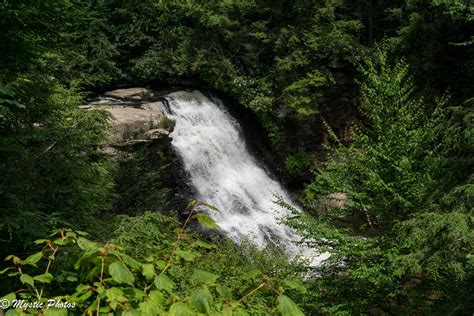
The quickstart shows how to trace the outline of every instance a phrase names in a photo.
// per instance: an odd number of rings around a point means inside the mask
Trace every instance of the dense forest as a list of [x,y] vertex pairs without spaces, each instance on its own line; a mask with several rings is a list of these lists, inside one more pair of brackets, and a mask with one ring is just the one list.
[[[0,315],[365,315],[473,315],[474,305],[474,6],[470,0],[224,0],[220,1],[110,0],[5,0],[0,2],[0,301]],[[249,239],[236,243],[221,234],[201,233],[219,229],[212,212],[219,212],[211,201],[196,200],[169,140],[128,148],[124,159],[111,156],[103,149],[110,141],[110,113],[100,108],[87,110],[80,106],[89,98],[115,88],[140,86],[155,90],[197,89],[221,96],[236,115],[251,125],[249,136],[260,158],[293,194],[299,206],[279,198],[274,201],[290,213],[283,222],[301,235],[303,244],[317,253],[329,253],[330,257],[316,267],[273,246],[259,247]],[[172,131],[173,122],[164,120],[159,125]]]

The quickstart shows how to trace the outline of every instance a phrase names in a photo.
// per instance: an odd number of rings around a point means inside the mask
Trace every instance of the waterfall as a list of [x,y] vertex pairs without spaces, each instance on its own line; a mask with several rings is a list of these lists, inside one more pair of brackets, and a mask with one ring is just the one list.
[[[170,117],[177,122],[172,135],[172,144],[183,161],[184,167],[197,194],[196,198],[217,207],[220,211],[209,213],[227,236],[236,241],[248,237],[260,246],[270,243],[283,247],[292,254],[302,254],[306,257],[312,256],[308,248],[298,247],[294,243],[300,239],[292,229],[280,223],[280,219],[290,212],[274,204],[277,196],[291,203],[291,198],[281,184],[273,179],[259,164],[255,157],[249,152],[239,124],[228,112],[219,99],[210,99],[198,91],[180,91],[169,94],[166,98],[169,104]],[[322,259],[313,253],[311,261]]]

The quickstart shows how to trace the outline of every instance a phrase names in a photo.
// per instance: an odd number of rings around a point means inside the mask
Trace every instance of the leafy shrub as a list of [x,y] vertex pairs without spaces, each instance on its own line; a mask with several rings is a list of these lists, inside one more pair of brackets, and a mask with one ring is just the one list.
[[[293,226],[304,235],[309,245],[321,251],[330,251],[332,256],[319,271],[324,277],[313,281],[311,292],[315,297],[310,306],[330,313],[364,313],[369,309],[373,313],[428,314],[434,311],[467,313],[473,309],[467,302],[473,298],[469,288],[474,276],[474,264],[472,260],[474,224],[472,198],[472,158],[465,155],[469,143],[464,140],[473,128],[467,120],[469,111],[454,111],[446,108],[446,100],[440,100],[432,113],[422,100],[414,95],[414,84],[408,72],[408,66],[404,61],[391,62],[386,49],[378,46],[374,54],[363,57],[361,69],[364,79],[360,84],[363,98],[360,107],[365,119],[353,131],[351,144],[345,147],[328,127],[336,143],[330,150],[330,158],[318,172],[314,180],[306,189],[307,197],[315,209],[316,219],[303,214],[294,213]],[[335,192],[343,192],[351,201],[343,208],[325,209],[317,202],[323,197]],[[454,113],[462,113],[466,116],[452,117]],[[453,194],[459,194],[459,199],[452,201]],[[453,160],[453,151],[459,160]]]
[[[152,214],[146,214],[144,219],[137,222],[156,223],[164,231],[156,235],[148,233],[148,238],[159,238],[155,243],[146,244],[154,249],[128,250],[138,255],[137,259],[128,255],[127,250],[118,244],[110,243],[101,244],[88,239],[85,233],[64,229],[56,231],[46,239],[36,241],[35,243],[44,245],[44,249],[23,260],[13,255],[6,257],[14,266],[3,270],[0,274],[8,274],[8,278],[19,278],[19,289],[3,297],[11,301],[21,299],[32,301],[45,302],[50,298],[61,299],[75,305],[74,311],[86,314],[102,314],[115,313],[123,315],[156,315],[160,314],[179,315],[211,314],[238,315],[259,314],[279,311],[283,315],[304,315],[297,305],[286,295],[285,291],[306,291],[299,281],[281,279],[276,275],[268,275],[254,269],[238,276],[239,282],[212,272],[204,270],[198,259],[214,249],[215,245],[199,239],[195,235],[186,233],[186,226],[194,219],[208,227],[214,227],[213,221],[206,215],[194,212],[197,206],[206,204],[193,200],[189,206],[187,219],[181,228],[170,223],[177,224],[174,220],[158,215],[156,220],[152,220]],[[132,223],[125,232],[120,228],[116,240],[132,248],[137,242],[129,228],[139,229]],[[25,309],[17,308],[6,313],[25,314],[29,312],[35,312],[35,308]],[[74,258],[75,264],[65,264],[54,266],[66,257],[68,262]],[[143,259],[143,254],[154,253]]]

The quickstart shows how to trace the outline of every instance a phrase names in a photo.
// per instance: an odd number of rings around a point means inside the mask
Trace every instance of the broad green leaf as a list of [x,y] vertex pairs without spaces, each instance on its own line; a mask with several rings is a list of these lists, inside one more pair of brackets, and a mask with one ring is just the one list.
[[122,289],[126,297],[133,298],[141,301],[146,295],[146,293],[140,289],[134,288],[125,288],[123,289]]
[[148,300],[143,302],[142,301],[139,305],[140,309],[142,315],[148,315],[152,316],[159,315],[161,309],[157,302],[153,300]]
[[284,284],[289,287],[298,291],[303,294],[307,292],[306,288],[304,286],[301,282],[293,280],[283,280]]
[[56,245],[65,245],[67,244],[67,240],[62,238],[58,238],[56,239],[52,242]]
[[226,286],[222,285],[218,285],[216,288],[217,291],[220,296],[226,299],[231,300],[232,298],[232,294],[230,289]]
[[288,297],[284,295],[280,295],[277,299],[278,303],[278,309],[282,316],[304,316],[304,314],[294,302]]
[[186,261],[193,261],[194,259],[198,254],[196,252],[180,250],[177,250],[175,254],[182,258]]
[[54,276],[50,273],[47,273],[39,275],[33,277],[33,279],[42,283],[51,283],[51,282],[54,278]]
[[202,213],[198,213],[193,216],[193,218],[198,220],[199,223],[205,227],[210,229],[219,227],[211,217],[206,214]]
[[178,302],[172,305],[169,311],[169,315],[172,316],[189,316],[196,315],[190,309],[187,304]]
[[255,278],[256,276],[261,274],[259,270],[251,270],[251,271],[244,273],[241,277],[241,279],[245,280],[249,280]]
[[99,309],[99,314],[102,315],[111,315],[111,313],[112,311],[110,306],[106,305],[101,305],[101,307]]
[[232,310],[228,305],[224,305],[224,307],[223,307],[221,315],[224,316],[231,316],[233,315],[233,311]]
[[198,246],[199,247],[207,249],[211,249],[216,248],[216,245],[213,244],[202,240],[198,240],[194,245]]
[[133,269],[140,269],[140,263],[136,260],[129,256],[124,254],[121,254],[120,258],[122,258],[123,262],[127,265]]
[[25,263],[34,265],[42,258],[43,252],[38,252],[26,258]]
[[[4,296],[5,297],[0,298],[0,302],[6,302],[10,304],[16,299],[16,297],[15,293],[10,293]],[[6,309],[5,307],[4,309]]]
[[130,271],[123,263],[119,261],[115,261],[109,265],[109,273],[115,282],[120,283],[125,283],[131,285],[133,285],[134,281],[134,277]]
[[214,211],[219,212],[218,208],[210,204],[204,203],[200,203],[205,206],[211,210]]
[[140,311],[132,308],[128,308],[130,309],[125,309],[122,313],[121,315],[124,316],[141,316],[141,315]]
[[[110,300],[112,308],[115,310],[116,304],[117,302],[122,302],[127,301],[126,296],[125,298],[124,293],[121,289],[116,287],[112,287],[112,288],[107,289],[105,293],[106,293],[106,297]],[[112,304],[113,301],[115,304]]]
[[102,298],[105,294],[106,288],[98,282],[95,282],[94,284],[96,287],[96,291]]
[[149,294],[150,299],[157,302],[161,304],[164,304],[165,302],[165,298],[162,292],[154,290],[151,290]]
[[154,279],[153,278],[155,274],[155,269],[153,264],[149,263],[147,264],[142,264],[142,272],[143,276],[148,280]]
[[65,235],[68,237],[70,237],[74,239],[77,238],[77,234],[75,232],[71,231],[67,231]]
[[28,284],[34,287],[34,281],[32,277],[30,275],[26,274],[21,274],[20,279],[20,281],[24,284]]
[[219,276],[212,273],[199,269],[195,268],[194,270],[193,268],[193,273],[192,277],[200,283],[209,284],[213,284],[217,279],[218,277]]
[[212,296],[208,290],[206,289],[201,289],[194,291],[189,298],[189,302],[192,307],[201,313],[209,313],[210,309],[210,305],[211,306],[213,301]]
[[[71,295],[68,298],[68,300],[72,302],[76,302],[80,301],[80,297],[84,295],[84,293],[91,292],[91,290],[90,286],[83,284],[81,284],[77,286],[75,292]],[[87,299],[88,297],[84,298]]]
[[156,276],[154,280],[154,284],[157,288],[158,289],[162,289],[168,292],[172,292],[172,290],[175,285],[175,283],[167,276],[163,274],[159,274],[161,275]]
[[98,247],[98,244],[89,240],[88,239],[83,237],[79,237],[77,240],[77,245],[82,249],[88,251],[86,250],[91,250],[95,251]]
[[232,315],[235,316],[249,316],[249,315],[244,309],[239,307],[234,310]]
[[14,97],[16,95],[14,91],[8,86],[6,85],[0,84],[0,94],[6,95],[12,97]]
[[165,261],[163,260],[157,260],[156,263],[159,269],[161,270],[165,269],[166,265],[167,265]]
[[68,315],[68,311],[67,308],[48,308],[44,310],[44,316],[66,316]]
[[[87,301],[87,298],[88,300],[90,296],[91,297],[94,292],[95,291],[89,290],[88,289],[85,293],[78,295],[77,299],[75,300],[78,302],[83,302]],[[76,294],[75,292],[73,295]]]

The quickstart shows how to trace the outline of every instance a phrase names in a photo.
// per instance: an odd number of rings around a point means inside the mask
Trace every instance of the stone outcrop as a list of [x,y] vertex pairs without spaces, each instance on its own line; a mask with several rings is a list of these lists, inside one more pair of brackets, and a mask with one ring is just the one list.
[[[159,92],[154,96],[152,92],[143,88],[131,88],[111,91],[93,99],[88,103],[80,106],[81,109],[88,110],[99,109],[107,111],[110,115],[109,139],[100,144],[102,153],[111,157],[117,162],[116,181],[117,199],[114,204],[114,208],[118,213],[134,214],[149,210],[154,210],[167,213],[173,210],[185,210],[187,204],[194,196],[193,188],[189,186],[186,173],[181,161],[172,148],[170,135],[176,122],[165,115],[166,105],[158,101],[160,96],[166,95],[163,91]],[[166,191],[166,197],[162,194]]]
[[111,114],[112,120],[112,124],[109,130],[112,142],[117,143],[129,141],[133,139],[147,139],[145,133],[152,129],[160,128],[160,122],[164,119],[165,115],[157,103],[148,103],[139,107],[116,105],[105,106],[105,110]]
[[119,89],[107,92],[101,97],[90,103],[79,106],[83,109],[88,110],[99,108],[110,113],[109,140],[103,146],[103,152],[111,156],[123,156],[128,151],[133,151],[142,146],[152,142],[156,142],[162,140],[169,142],[171,138],[169,136],[174,126],[174,122],[164,114],[162,103],[150,101],[153,96],[153,92],[145,88],[129,88],[125,89]]
[[130,88],[118,89],[111,91],[106,92],[105,91],[104,96],[122,99],[128,99],[137,101],[141,101],[149,99],[154,96],[153,95],[152,91],[145,88],[136,87],[134,88]]

